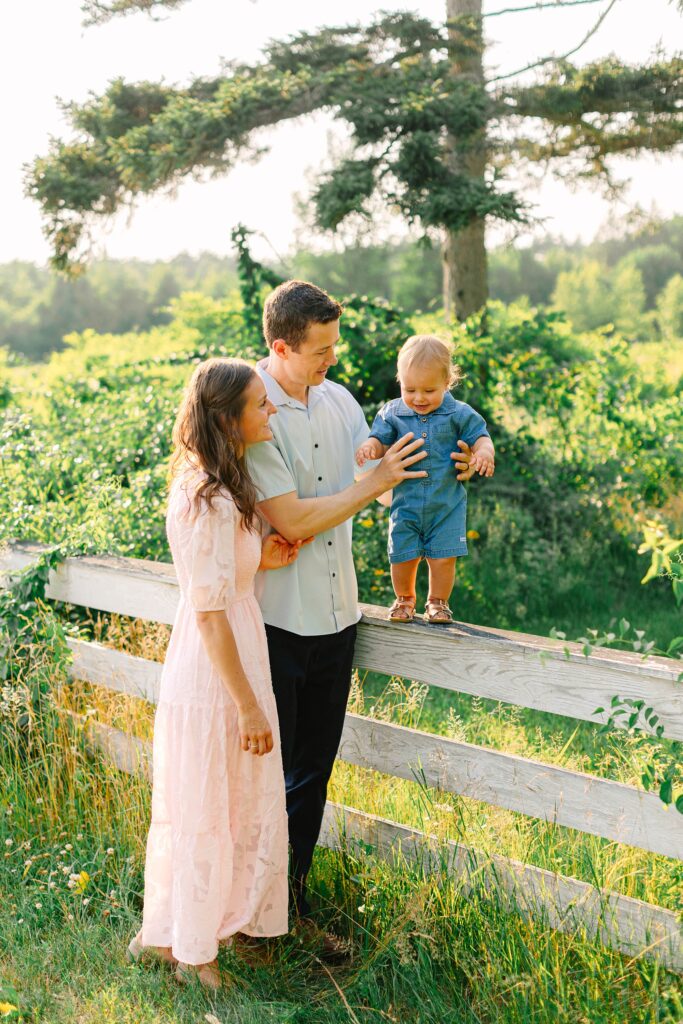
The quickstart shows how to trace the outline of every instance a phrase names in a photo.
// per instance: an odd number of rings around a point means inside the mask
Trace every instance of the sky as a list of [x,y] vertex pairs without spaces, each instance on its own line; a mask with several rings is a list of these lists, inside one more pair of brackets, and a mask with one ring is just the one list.
[[[4,45],[0,71],[5,143],[0,168],[0,263],[19,258],[44,264],[49,254],[37,205],[23,195],[23,166],[47,150],[50,136],[68,138],[71,132],[57,101],[83,101],[89,93],[102,93],[112,79],[161,80],[181,86],[194,76],[219,74],[222,60],[256,61],[265,42],[328,24],[366,23],[379,11],[405,9],[436,20],[444,20],[445,0],[414,0],[410,3],[368,0],[344,0],[343,4],[314,0],[194,0],[158,21],[140,13],[84,29],[80,0],[21,0],[4,6],[0,26]],[[137,202],[134,212],[117,215],[98,231],[96,253],[114,258],[168,259],[181,252],[230,252],[230,229],[239,221],[258,232],[254,246],[257,257],[290,253],[298,245],[329,246],[335,243],[312,237],[300,222],[296,200],[306,198],[316,171],[329,165],[329,150],[344,140],[343,126],[321,114],[261,132],[258,139],[269,150],[257,163],[241,164],[219,179],[185,182],[174,196],[156,195]],[[588,242],[608,219],[624,225],[635,206],[665,216],[683,213],[682,160],[681,154],[613,163],[617,176],[629,183],[623,199],[615,206],[587,186],[575,191],[548,177],[528,194],[543,225],[534,232]],[[492,74],[512,71],[547,53],[561,54],[580,41],[609,2],[605,1],[561,10],[534,11],[486,19],[487,67]],[[658,45],[669,55],[683,43],[683,20],[670,0],[619,0],[599,30],[574,59],[580,64],[613,53],[626,62],[644,62]],[[484,13],[512,6],[526,6],[531,0],[484,0]],[[380,227],[386,236],[401,229],[397,221]],[[494,228],[490,240],[494,245],[507,239]],[[517,237],[517,245],[531,241],[529,234]]]

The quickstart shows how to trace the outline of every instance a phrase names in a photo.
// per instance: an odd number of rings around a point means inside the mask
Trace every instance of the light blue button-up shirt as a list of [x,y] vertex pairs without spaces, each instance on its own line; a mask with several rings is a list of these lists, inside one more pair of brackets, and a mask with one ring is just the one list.
[[[333,495],[353,484],[356,473],[355,450],[368,438],[369,430],[361,407],[345,388],[329,380],[308,389],[308,406],[288,395],[264,367],[265,360],[255,368],[263,380],[269,398],[279,411],[269,421],[274,440],[249,447],[247,455],[248,470],[263,500],[295,491],[301,499]],[[316,536],[313,542],[301,549],[298,559],[289,567],[257,574],[256,591],[265,623],[305,636],[332,634],[343,630],[360,619],[357,586],[352,553],[352,522],[351,518],[338,526]]]

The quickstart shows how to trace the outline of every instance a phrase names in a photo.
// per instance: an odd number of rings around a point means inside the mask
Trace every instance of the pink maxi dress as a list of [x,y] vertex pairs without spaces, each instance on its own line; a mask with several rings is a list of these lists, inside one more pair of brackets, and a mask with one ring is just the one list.
[[[142,944],[169,947],[179,960],[194,965],[214,960],[219,943],[239,931],[254,936],[275,936],[288,931],[288,839],[284,781],[276,705],[272,689],[265,632],[253,585],[261,554],[261,537],[242,528],[240,515],[230,495],[221,493],[195,515],[188,497],[202,478],[194,471],[174,481],[169,499],[167,531],[180,588],[180,600],[166,657],[154,727],[152,819],[147,842]],[[194,612],[223,609],[232,627],[244,670],[273,732],[274,749],[261,757],[241,750],[236,707],[205,651]]]

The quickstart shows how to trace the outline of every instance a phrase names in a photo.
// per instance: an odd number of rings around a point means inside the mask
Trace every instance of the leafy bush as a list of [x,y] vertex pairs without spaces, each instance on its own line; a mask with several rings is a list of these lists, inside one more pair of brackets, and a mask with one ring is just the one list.
[[[470,482],[470,558],[460,562],[455,605],[459,618],[534,631],[567,625],[567,615],[602,628],[618,594],[637,594],[639,575],[636,552],[641,522],[655,513],[675,526],[683,471],[683,410],[672,388],[644,378],[621,337],[601,331],[578,334],[560,313],[492,303],[485,318],[474,317],[463,326],[446,325],[437,317],[422,317],[418,328],[452,335],[465,378],[456,395],[479,409],[488,420],[499,456],[495,478]],[[106,491],[107,549],[123,554],[156,559],[169,558],[164,526],[166,475],[173,419],[192,365],[211,354],[239,355],[255,361],[266,351],[257,329],[264,292],[277,278],[263,276],[253,260],[242,277],[243,302],[186,293],[172,301],[172,322],[143,333],[101,336],[90,330],[71,337],[40,371],[18,366],[5,368],[6,406],[0,413],[0,459],[5,485],[0,491],[0,537],[60,543],[74,524],[93,520],[93,506]],[[380,299],[346,298],[335,378],[354,392],[370,419],[382,402],[396,394],[395,367],[397,349],[418,326]],[[387,513],[377,505],[357,517],[355,549],[362,600],[382,604],[391,593],[385,547]],[[632,608],[621,611],[635,621]],[[657,636],[663,646],[671,636]]]

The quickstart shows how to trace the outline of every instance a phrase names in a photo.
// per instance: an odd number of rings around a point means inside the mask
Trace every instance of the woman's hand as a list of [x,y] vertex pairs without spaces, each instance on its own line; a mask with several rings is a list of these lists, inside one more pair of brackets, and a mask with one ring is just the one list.
[[238,725],[242,750],[257,756],[261,756],[273,750],[273,740],[272,731],[268,721],[257,703],[252,703],[238,710]]
[[302,546],[311,542],[313,537],[291,543],[278,533],[271,533],[263,540],[261,559],[258,570],[275,570],[291,564],[296,560]]

